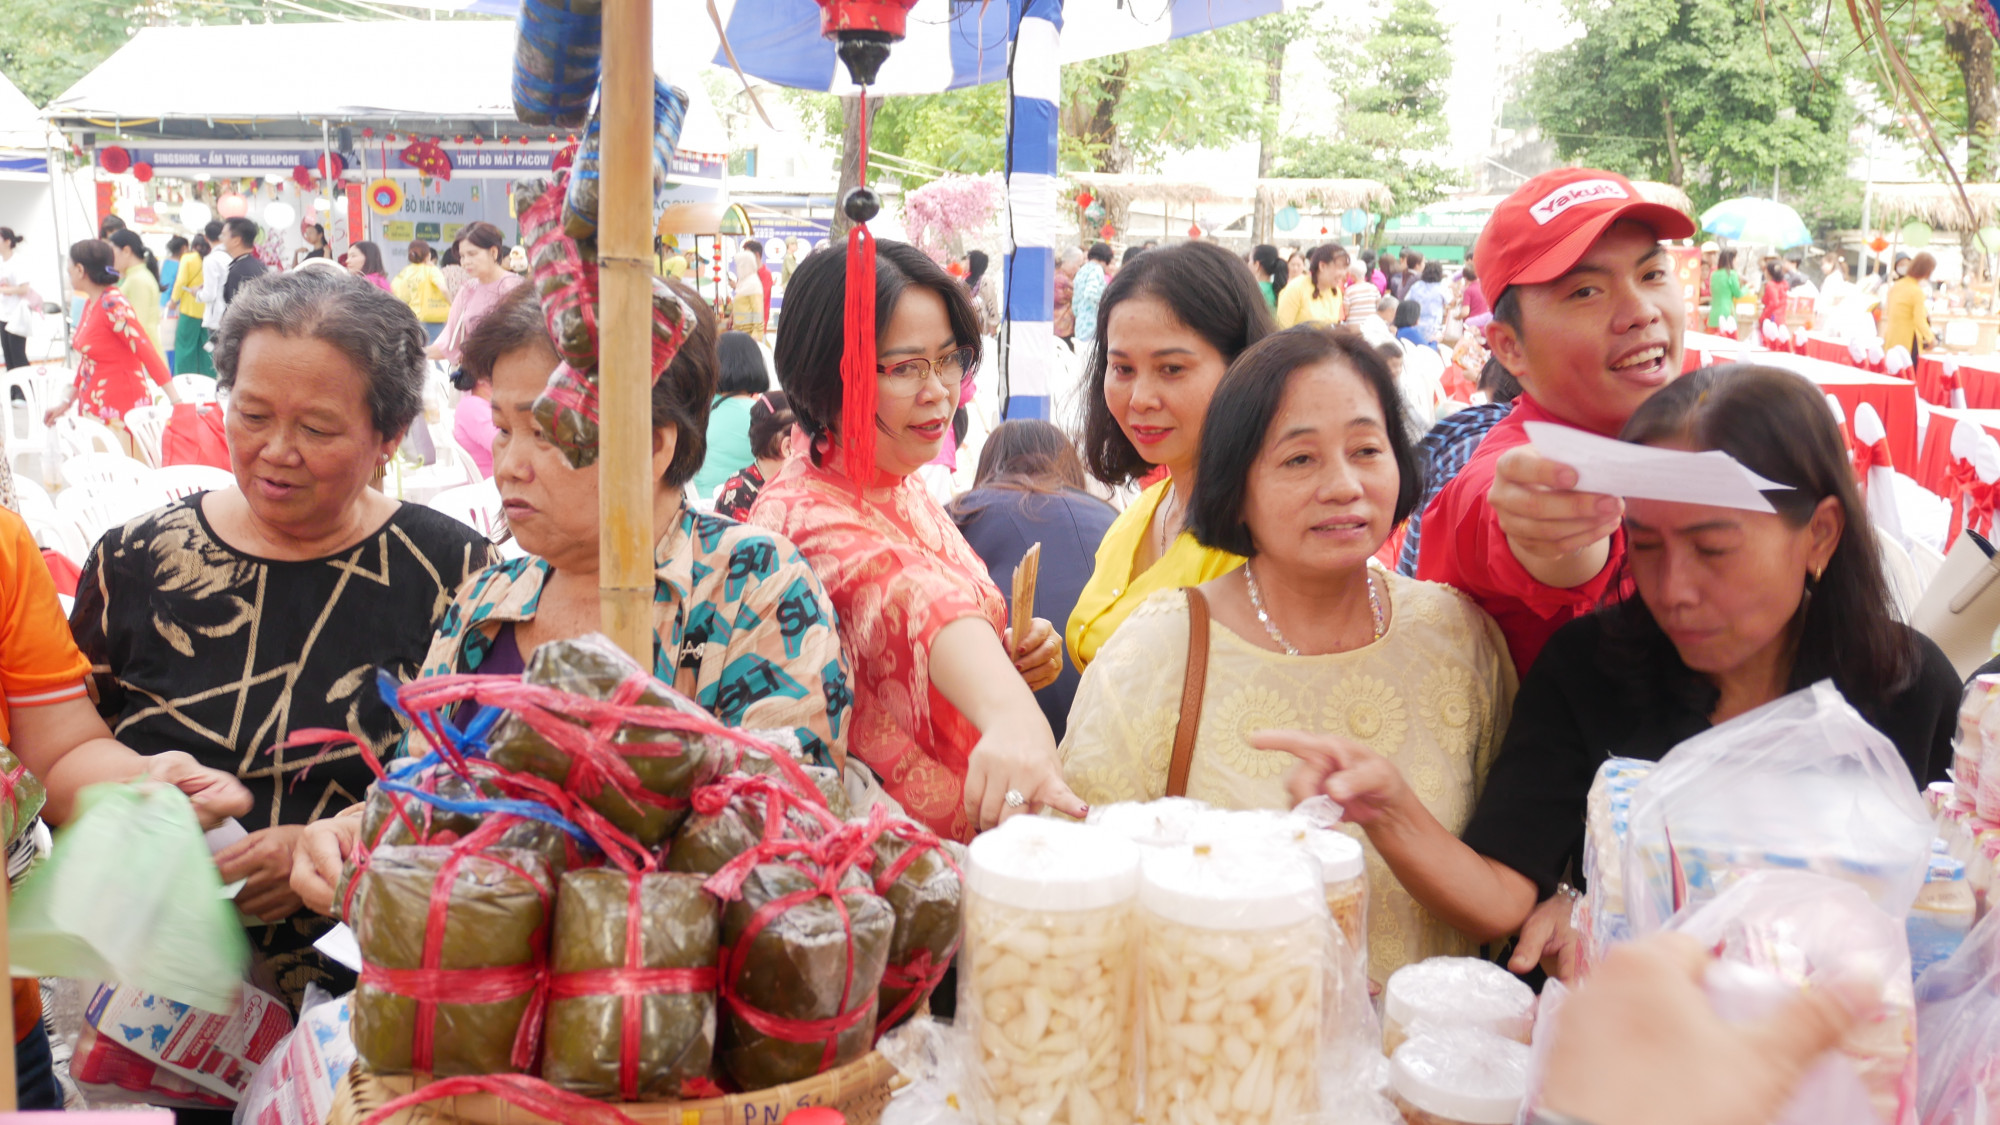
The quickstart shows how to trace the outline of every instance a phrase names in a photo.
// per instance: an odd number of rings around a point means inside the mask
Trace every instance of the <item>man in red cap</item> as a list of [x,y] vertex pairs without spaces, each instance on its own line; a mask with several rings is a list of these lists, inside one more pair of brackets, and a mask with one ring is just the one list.
[[1462,472],[1432,501],[1424,516],[1416,576],[1458,586],[1496,619],[1523,676],[1555,629],[1598,606],[1618,574],[1623,548],[1621,500],[1575,491],[1576,472],[1537,454],[1524,431],[1527,421],[1554,422],[1614,437],[1641,403],[1681,372],[1684,310],[1679,282],[1661,240],[1690,237],[1697,228],[1687,214],[1643,199],[1622,175],[1593,169],[1565,168],[1530,179],[1494,210],[1475,247],[1474,261],[1494,315],[1486,333],[1489,350],[1525,388],[1510,414],[1489,433]]

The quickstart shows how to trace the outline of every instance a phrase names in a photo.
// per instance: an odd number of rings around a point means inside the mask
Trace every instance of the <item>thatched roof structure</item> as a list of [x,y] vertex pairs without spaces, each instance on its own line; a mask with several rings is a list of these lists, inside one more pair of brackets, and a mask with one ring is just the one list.
[[1646,201],[1673,207],[1691,216],[1695,213],[1692,201],[1681,189],[1670,184],[1651,181],[1632,181],[1633,186]]
[[[1986,226],[2000,226],[2000,184],[1964,184],[1965,201],[1961,199],[1956,188],[1950,185],[1925,183],[1877,183],[1872,186],[1873,220],[1886,226],[1918,219],[1938,230],[1955,231],[1975,231]],[[1964,202],[1970,201],[1974,213],[1968,218]]]
[[1066,175],[1072,184],[1113,205],[1128,206],[1135,202],[1157,202],[1183,207],[1201,203],[1224,201],[1239,201],[1244,198],[1240,191],[1230,191],[1208,182],[1174,180],[1159,175],[1071,172]]
[[1366,179],[1262,179],[1257,182],[1256,193],[1259,201],[1275,209],[1289,205],[1300,206],[1323,213],[1339,212],[1357,208],[1386,212],[1394,205],[1393,195],[1382,183]]

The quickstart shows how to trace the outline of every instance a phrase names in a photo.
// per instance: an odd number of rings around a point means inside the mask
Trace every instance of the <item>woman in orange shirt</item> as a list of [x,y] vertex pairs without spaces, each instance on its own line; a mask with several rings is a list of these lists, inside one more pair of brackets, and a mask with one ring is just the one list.
[[[251,795],[235,777],[199,765],[189,754],[175,751],[143,757],[116,741],[86,694],[85,681],[91,667],[74,642],[45,562],[23,520],[11,510],[0,509],[0,618],[7,626],[0,629],[0,739],[44,786],[48,795],[40,818],[57,827],[70,817],[77,794],[90,784],[148,779],[174,785],[188,794],[205,828],[250,811]],[[17,1097],[21,1109],[61,1110],[63,1097],[54,1077],[37,984],[32,978],[13,981]],[[3,842],[7,853],[33,844],[30,832]]]

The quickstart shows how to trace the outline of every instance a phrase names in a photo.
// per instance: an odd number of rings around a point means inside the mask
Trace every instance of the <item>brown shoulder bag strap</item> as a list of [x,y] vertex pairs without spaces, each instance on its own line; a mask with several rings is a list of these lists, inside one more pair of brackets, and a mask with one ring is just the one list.
[[1177,722],[1166,788],[1166,796],[1183,797],[1186,793],[1193,749],[1198,732],[1204,694],[1209,647],[1209,608],[1204,595],[1195,587],[1187,587],[1189,618],[1189,640],[1180,710]]

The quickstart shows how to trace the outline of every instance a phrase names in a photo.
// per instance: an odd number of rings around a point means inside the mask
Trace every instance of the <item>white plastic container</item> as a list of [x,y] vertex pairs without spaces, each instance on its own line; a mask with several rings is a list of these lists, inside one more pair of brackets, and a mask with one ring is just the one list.
[[1529,1083],[1530,1048],[1523,1044],[1485,1031],[1468,1028],[1426,1028],[1395,1051],[1391,1064],[1389,1089],[1406,1125],[1512,1125],[1517,1117]]
[[1142,927],[1141,988],[1145,1050],[1143,1101],[1148,1125],[1275,1125],[1315,1112],[1320,1104],[1318,1073],[1331,933],[1320,875],[1299,849],[1275,842],[1249,840],[1150,852],[1142,859],[1140,889]]
[[1123,802],[1091,808],[1087,823],[1117,834],[1143,847],[1175,846],[1187,842],[1190,830],[1197,820],[1212,810],[1205,802],[1187,798],[1163,798],[1149,802]]
[[1535,995],[1526,984],[1501,967],[1479,959],[1439,957],[1404,967],[1389,977],[1384,990],[1384,1053],[1393,1056],[1419,1023],[1430,1029],[1469,1028],[1485,1031],[1525,1045],[1530,1042],[1534,1019]]
[[965,917],[958,1019],[971,1043],[973,1111],[982,1125],[1035,1121],[1056,1125],[1121,1125],[1136,1118],[1136,903],[1140,849],[1129,840],[1100,828],[1034,817],[1018,817],[972,841],[965,870]]

